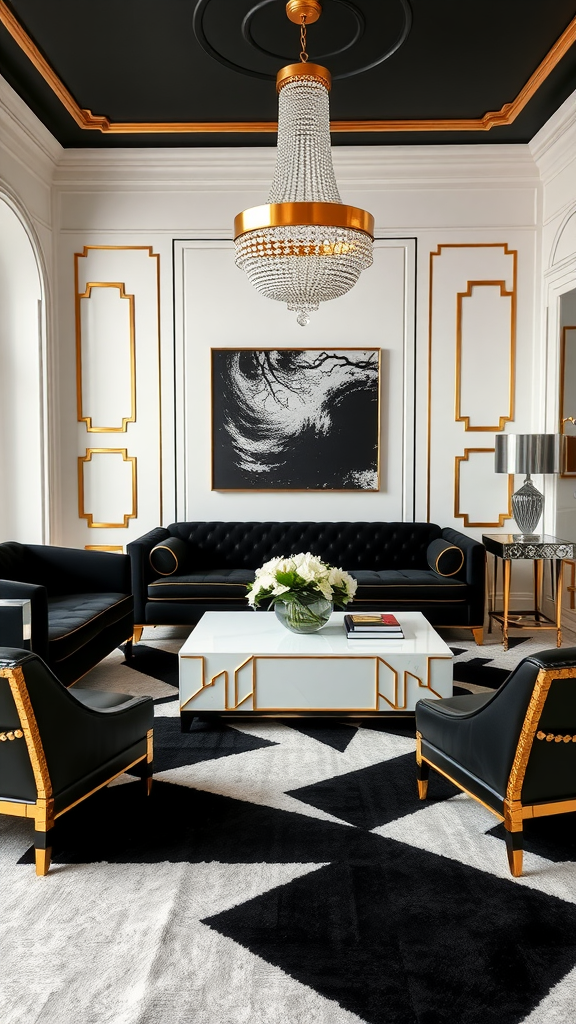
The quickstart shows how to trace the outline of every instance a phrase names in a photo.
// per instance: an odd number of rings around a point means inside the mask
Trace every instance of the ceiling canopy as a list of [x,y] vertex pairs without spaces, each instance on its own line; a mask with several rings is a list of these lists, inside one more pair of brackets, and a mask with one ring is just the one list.
[[[284,0],[48,0],[0,0],[0,72],[65,147],[188,146],[263,146],[276,144],[276,95],[273,82],[280,66],[299,60],[299,28],[287,19]],[[322,18],[307,29],[310,60],[326,65],[332,73],[331,111],[333,144],[526,143],[576,87],[576,0],[385,0],[322,0]]]

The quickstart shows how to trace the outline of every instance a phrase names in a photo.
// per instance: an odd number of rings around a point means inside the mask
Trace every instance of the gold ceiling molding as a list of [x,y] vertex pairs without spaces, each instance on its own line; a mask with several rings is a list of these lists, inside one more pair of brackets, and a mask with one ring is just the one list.
[[[81,129],[98,131],[108,134],[251,134],[276,133],[278,123],[271,121],[235,122],[112,122],[108,117],[96,115],[80,106],[22,26],[5,4],[4,0],[0,0],[0,21]],[[331,122],[331,131],[338,133],[364,133],[458,131],[488,131],[497,126],[506,126],[514,121],[576,40],[576,16],[549,51],[513,101],[505,104],[497,111],[489,111],[479,118],[449,119],[352,120]]]

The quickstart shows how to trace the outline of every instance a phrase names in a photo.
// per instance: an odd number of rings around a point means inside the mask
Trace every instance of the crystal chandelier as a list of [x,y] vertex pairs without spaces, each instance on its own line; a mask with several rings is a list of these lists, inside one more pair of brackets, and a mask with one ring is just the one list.
[[267,204],[242,211],[235,219],[236,265],[246,273],[252,285],[266,297],[287,303],[289,310],[297,311],[297,324],[307,326],[310,312],[318,309],[319,303],[344,295],[355,285],[362,271],[371,265],[374,222],[372,215],[363,210],[342,204],[334,173],[330,144],[329,93],[332,78],[326,68],[309,62],[306,50],[306,25],[316,21],[321,13],[321,4],[316,0],[289,0],[286,6],[287,18],[301,26],[301,62],[283,67],[276,76],[279,98],[277,164]]

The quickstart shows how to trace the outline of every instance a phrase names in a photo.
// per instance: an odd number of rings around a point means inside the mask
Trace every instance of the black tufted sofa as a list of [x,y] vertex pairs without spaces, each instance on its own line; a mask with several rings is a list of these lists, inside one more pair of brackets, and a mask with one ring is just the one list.
[[[471,628],[480,644],[484,617],[485,546],[461,533],[429,523],[341,522],[193,522],[157,528],[127,546],[131,560],[136,642],[145,625],[194,624],[205,611],[247,609],[245,584],[253,578],[255,569],[271,558],[308,551],[350,572],[358,581],[356,597],[347,608],[422,611],[433,626],[453,626]],[[452,576],[443,576],[431,569],[427,559],[428,546],[440,539],[463,550],[462,567]],[[170,543],[170,537],[185,541],[185,557],[175,561],[176,571],[166,576],[154,570],[149,556],[155,546]]]

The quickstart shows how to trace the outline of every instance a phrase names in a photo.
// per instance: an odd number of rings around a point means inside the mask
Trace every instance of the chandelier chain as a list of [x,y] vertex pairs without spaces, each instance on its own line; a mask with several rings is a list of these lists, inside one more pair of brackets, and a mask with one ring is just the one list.
[[301,45],[300,60],[304,63],[308,61],[308,54],[306,51],[306,15],[301,15],[300,41]]

